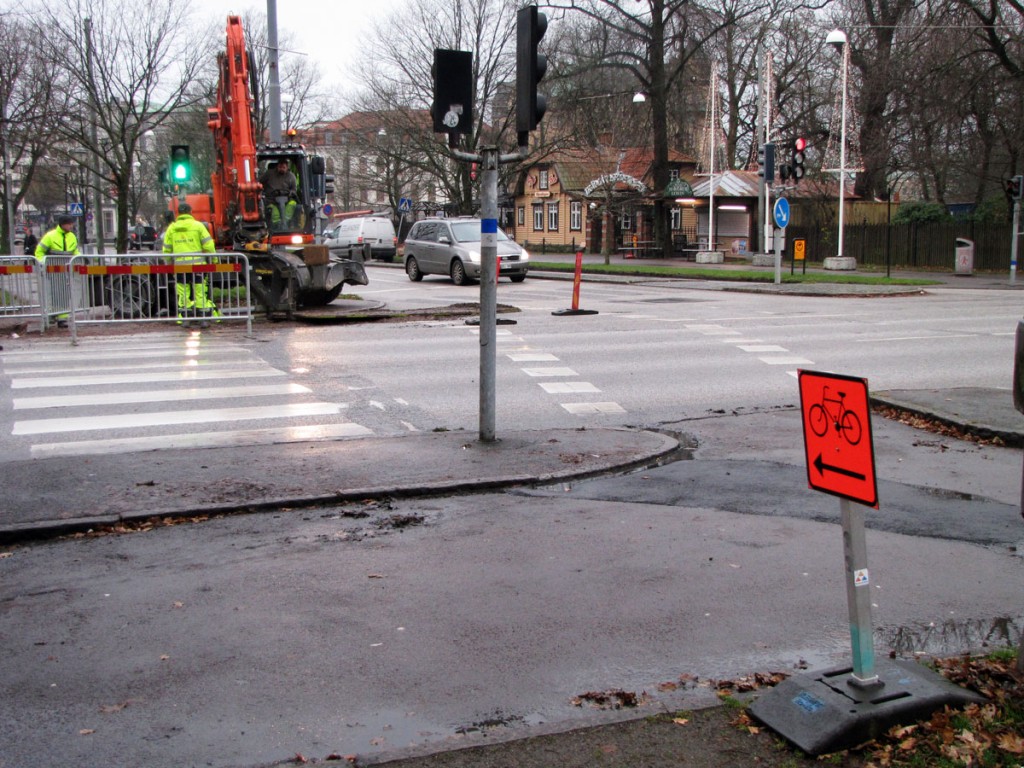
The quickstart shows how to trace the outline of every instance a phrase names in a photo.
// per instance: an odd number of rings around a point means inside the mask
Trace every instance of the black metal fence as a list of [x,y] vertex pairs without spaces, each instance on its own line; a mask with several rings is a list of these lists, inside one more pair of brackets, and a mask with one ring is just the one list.
[[[958,237],[974,242],[974,269],[979,270],[1010,270],[1011,224],[979,224],[967,221],[918,224],[888,225],[882,224],[847,224],[844,235],[844,256],[856,257],[858,265],[884,267],[888,264],[895,268],[919,268],[944,270],[953,270],[955,265],[955,251]],[[791,226],[786,229],[787,255],[792,255],[792,240],[805,238],[807,260],[820,263],[824,258],[837,255],[837,230],[802,226]]]

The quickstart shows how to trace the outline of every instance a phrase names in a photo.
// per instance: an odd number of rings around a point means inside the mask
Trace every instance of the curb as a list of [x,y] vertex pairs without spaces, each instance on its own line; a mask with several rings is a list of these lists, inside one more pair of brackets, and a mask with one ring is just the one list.
[[283,508],[301,509],[385,498],[405,499],[483,493],[519,486],[543,485],[570,480],[580,480],[609,474],[627,472],[660,464],[668,457],[685,448],[678,438],[650,430],[618,430],[657,438],[657,445],[643,450],[627,461],[606,463],[581,470],[569,469],[466,480],[423,482],[411,485],[372,486],[341,491],[294,497],[276,497],[262,500],[153,510],[77,518],[46,520],[0,525],[0,545],[44,540],[122,524],[134,525],[152,520],[169,520],[200,516],[224,516],[279,511]]

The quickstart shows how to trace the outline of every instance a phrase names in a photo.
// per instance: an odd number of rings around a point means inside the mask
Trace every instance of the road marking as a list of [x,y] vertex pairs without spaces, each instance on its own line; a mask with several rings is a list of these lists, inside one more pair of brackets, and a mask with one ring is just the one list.
[[185,401],[211,399],[233,399],[241,397],[253,397],[300,394],[308,394],[312,391],[303,385],[292,383],[258,386],[245,386],[224,388],[190,389],[179,390],[173,389],[78,395],[66,395],[13,398],[13,410],[19,410],[97,405]]
[[592,414],[619,414],[627,412],[615,402],[598,402],[596,403],[562,403],[561,406],[570,413],[579,415]]
[[598,393],[602,391],[589,382],[543,382],[538,385],[550,394],[573,393]]
[[573,369],[566,367],[554,367],[552,368],[523,368],[521,370],[531,377],[554,376],[579,376]]
[[956,338],[974,338],[980,334],[949,334],[947,335],[906,336],[900,337],[877,338],[863,339],[855,339],[854,341],[858,343],[871,343],[916,340],[936,340]]
[[286,372],[275,369],[235,370],[194,370],[180,371],[176,373],[128,374],[113,375],[103,374],[59,377],[16,379],[11,382],[11,389],[71,387],[88,385],[131,384],[137,383],[180,382],[203,380],[286,376]]
[[169,411],[146,413],[16,421],[12,431],[13,435],[24,435],[65,432],[191,424],[221,421],[239,421],[324,415],[335,415],[347,406],[332,403],[319,402],[311,403],[183,411]]
[[796,355],[782,355],[777,357],[759,357],[759,360],[769,365],[814,365],[813,361]]
[[229,447],[298,442],[323,441],[344,438],[366,437],[374,432],[354,422],[329,425],[320,425],[184,434],[57,443],[46,443],[34,445],[30,448],[32,458],[48,458],[62,456],[99,455],[159,450]]
[[763,345],[739,344],[738,348],[746,352],[759,353],[780,352],[787,353],[790,351],[782,346],[765,344]]
[[547,353],[508,353],[507,356],[512,362],[537,362],[558,361],[559,359],[554,355]]
[[686,329],[695,331],[707,335],[739,335],[738,331],[720,325],[710,324],[703,324],[701,325],[685,325]]

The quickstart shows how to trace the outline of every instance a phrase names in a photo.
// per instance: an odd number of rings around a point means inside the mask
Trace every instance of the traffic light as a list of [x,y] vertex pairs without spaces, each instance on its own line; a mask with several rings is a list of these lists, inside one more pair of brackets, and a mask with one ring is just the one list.
[[471,163],[470,173],[470,177],[471,181],[476,181],[477,177],[477,163]]
[[335,176],[332,174],[326,174],[324,177],[324,192],[325,196],[333,194],[335,190],[334,181],[335,183]]
[[807,145],[807,140],[802,137],[797,137],[792,141],[791,153],[790,174],[792,179],[797,183],[805,176],[805,152]]
[[774,182],[775,178],[775,145],[772,143],[767,143],[760,146],[758,150],[759,175],[763,176],[768,183]]
[[1021,200],[1024,193],[1024,176],[1018,175],[1005,181],[1005,190],[1008,197],[1015,201]]
[[173,145],[171,148],[169,169],[170,181],[173,184],[180,184],[190,181],[192,173],[189,151],[189,146],[185,145]]
[[434,49],[434,64],[431,71],[433,78],[433,102],[431,108],[434,133],[470,133],[472,126],[472,101],[473,85],[472,52],[443,49]]
[[528,146],[528,134],[536,128],[546,112],[546,96],[537,92],[537,86],[544,76],[547,68],[547,57],[538,53],[538,47],[547,27],[547,16],[539,12],[536,6],[526,6],[517,13],[517,25],[516,122],[519,146]]

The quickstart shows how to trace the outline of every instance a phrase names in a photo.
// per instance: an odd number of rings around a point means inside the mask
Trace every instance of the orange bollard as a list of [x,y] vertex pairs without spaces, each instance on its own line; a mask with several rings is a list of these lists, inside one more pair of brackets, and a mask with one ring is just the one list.
[[572,303],[571,309],[558,310],[551,313],[556,316],[583,315],[599,314],[596,310],[581,310],[579,307],[579,300],[582,270],[583,251],[580,248],[576,253]]

